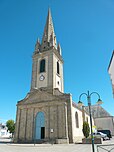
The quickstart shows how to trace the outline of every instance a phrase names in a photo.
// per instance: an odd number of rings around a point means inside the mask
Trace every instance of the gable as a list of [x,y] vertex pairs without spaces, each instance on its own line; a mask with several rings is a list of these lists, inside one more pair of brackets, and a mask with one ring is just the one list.
[[61,100],[59,101],[63,100],[66,101],[67,99],[67,98],[64,93],[63,95],[62,93],[58,95],[53,95],[52,92],[46,91],[48,90],[39,89],[38,90],[34,90],[33,92],[28,93],[26,97],[22,100],[18,102],[18,105],[35,103],[41,102],[52,101],[58,101]]

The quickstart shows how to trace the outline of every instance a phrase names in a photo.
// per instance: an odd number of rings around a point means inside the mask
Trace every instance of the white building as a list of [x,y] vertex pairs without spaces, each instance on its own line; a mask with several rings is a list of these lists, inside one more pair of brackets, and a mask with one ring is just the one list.
[[112,56],[110,60],[109,67],[108,68],[108,72],[110,76],[112,87],[113,95],[114,97],[114,52],[113,50]]
[[7,125],[0,124],[0,138],[8,138],[12,136],[12,134],[10,134],[7,127],[5,126]]
[[[112,135],[114,135],[114,117],[107,112],[102,106],[98,105],[92,105],[91,108],[92,115],[94,120],[94,122],[97,128],[97,130],[110,130]],[[88,111],[88,107],[86,107],[87,112]]]

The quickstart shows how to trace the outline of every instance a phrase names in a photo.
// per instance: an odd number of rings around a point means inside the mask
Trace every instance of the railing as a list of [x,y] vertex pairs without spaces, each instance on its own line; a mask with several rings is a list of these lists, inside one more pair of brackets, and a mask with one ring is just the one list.
[[97,152],[114,152],[114,144],[109,144],[107,145],[97,145]]

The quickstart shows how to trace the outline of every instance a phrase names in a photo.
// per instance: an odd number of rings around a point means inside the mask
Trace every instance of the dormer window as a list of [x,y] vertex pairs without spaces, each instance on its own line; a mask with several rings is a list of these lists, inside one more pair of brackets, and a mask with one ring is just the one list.
[[42,59],[40,62],[40,73],[45,72],[45,59]]

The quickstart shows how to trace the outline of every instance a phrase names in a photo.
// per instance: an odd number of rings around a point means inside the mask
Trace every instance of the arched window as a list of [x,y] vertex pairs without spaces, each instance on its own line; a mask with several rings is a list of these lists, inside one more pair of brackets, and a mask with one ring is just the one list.
[[75,115],[76,127],[77,128],[79,128],[79,124],[78,113],[76,111]]
[[59,62],[57,62],[57,74],[60,74],[59,67]]
[[42,59],[40,62],[40,73],[43,72],[45,72],[45,59]]

